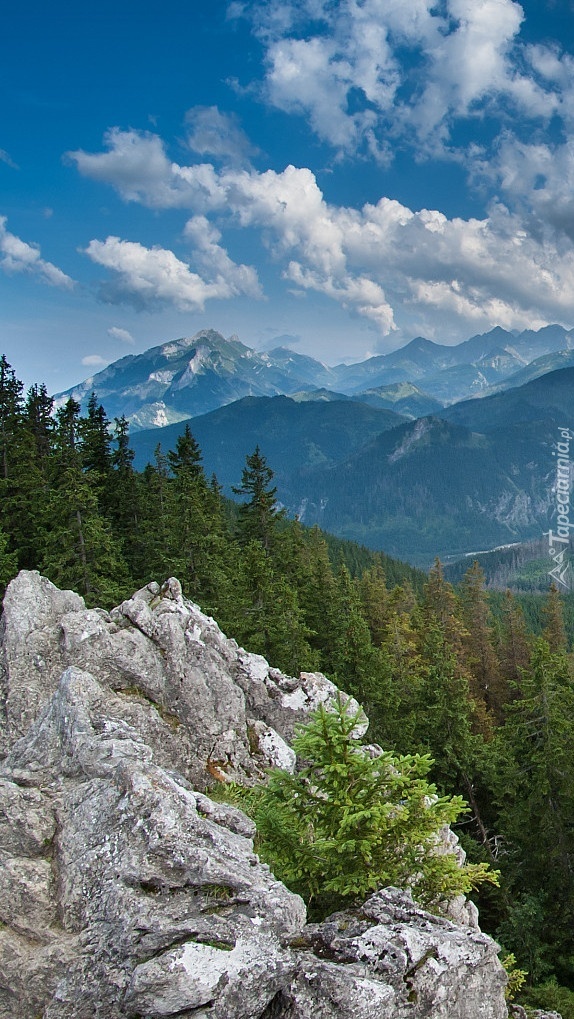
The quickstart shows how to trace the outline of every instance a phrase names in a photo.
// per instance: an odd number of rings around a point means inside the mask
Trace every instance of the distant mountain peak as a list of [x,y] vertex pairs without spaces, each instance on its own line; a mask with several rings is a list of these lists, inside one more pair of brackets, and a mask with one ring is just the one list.
[[[134,429],[176,422],[214,410],[247,396],[271,396],[322,389],[342,394],[383,409],[385,401],[411,419],[495,388],[508,388],[527,380],[528,371],[544,372],[569,363],[569,358],[556,352],[573,349],[574,332],[557,325],[513,334],[499,326],[456,345],[441,344],[419,335],[399,349],[358,362],[331,367],[280,342],[288,336],[276,337],[273,350],[261,352],[243,344],[234,333],[228,339],[215,329],[203,329],[190,336],[181,337],[153,347],[143,353],[126,355],[71,389],[56,396],[56,407],[70,396],[85,403],[93,389],[110,417],[125,415]],[[380,388],[401,384],[420,385],[420,390],[400,397]]]

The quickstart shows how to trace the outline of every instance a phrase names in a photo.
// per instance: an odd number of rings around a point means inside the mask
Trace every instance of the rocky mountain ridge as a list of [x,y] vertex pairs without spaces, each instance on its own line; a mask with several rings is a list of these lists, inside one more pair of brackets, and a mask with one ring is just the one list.
[[[164,426],[211,411],[247,396],[291,395],[300,391],[325,389],[361,399],[371,391],[405,382],[418,386],[418,404],[422,399],[445,405],[490,391],[492,387],[511,385],[514,374],[523,382],[520,373],[536,359],[541,359],[534,372],[544,372],[544,357],[550,356],[547,370],[570,362],[569,353],[574,346],[574,333],[556,325],[534,332],[511,333],[498,327],[452,347],[417,337],[398,350],[357,363],[328,366],[307,356],[280,346],[268,352],[255,351],[233,336],[227,339],[211,328],[152,348],[141,354],[126,356],[55,398],[58,406],[70,396],[85,403],[93,389],[110,417],[126,415],[133,430]],[[558,352],[565,352],[560,360]]]
[[225,638],[213,620],[183,598],[178,581],[149,585],[113,611],[89,610],[75,593],[60,591],[34,571],[21,573],[7,589],[1,626],[0,905],[0,1016],[4,1019],[156,1019],[161,1016],[207,1019],[505,1019],[504,975],[494,942],[476,928],[476,915],[459,903],[458,923],[423,912],[402,891],[384,888],[358,909],[306,926],[303,901],[280,884],[253,853],[253,824],[240,810],[209,798],[209,788],[219,780],[253,781],[270,761],[292,769],[294,761],[288,742],[295,722],[336,693],[332,684],[318,673],[288,678]]
[[[560,427],[569,427],[574,420],[574,368],[563,368],[500,394],[464,401],[411,422],[388,410],[377,410],[346,400],[299,403],[288,397],[248,398],[189,422],[200,447],[207,476],[214,471],[228,496],[240,482],[245,459],[258,444],[274,471],[280,503],[307,525],[317,525],[339,537],[348,538],[422,567],[430,565],[437,554],[443,559],[539,537],[553,525],[555,472],[553,454]],[[159,437],[164,451],[175,446],[181,426],[171,426],[158,436],[157,430],[138,432],[131,437],[139,469],[151,460]]]

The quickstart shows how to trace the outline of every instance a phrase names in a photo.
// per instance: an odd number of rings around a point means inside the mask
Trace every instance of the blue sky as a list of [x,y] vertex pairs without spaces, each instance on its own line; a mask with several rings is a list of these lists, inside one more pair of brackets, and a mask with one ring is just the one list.
[[339,0],[170,1],[144,6],[131,0],[79,4],[30,2],[6,9],[0,46],[0,346],[24,382],[45,381],[52,392],[67,387],[126,354],[211,326],[261,350],[282,343],[331,363],[391,350],[419,334],[450,344],[497,325],[516,330],[555,322],[574,327],[574,10],[570,0]]

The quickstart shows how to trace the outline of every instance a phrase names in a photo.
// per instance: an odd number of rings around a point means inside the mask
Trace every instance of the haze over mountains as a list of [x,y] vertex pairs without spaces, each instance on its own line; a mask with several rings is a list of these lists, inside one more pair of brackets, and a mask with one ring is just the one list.
[[[94,389],[110,417],[126,414],[132,429],[160,427],[202,414],[246,396],[290,395],[302,391],[324,389],[379,405],[415,417],[469,397],[489,392],[491,386],[520,384],[526,377],[513,384],[514,376],[532,364],[531,378],[565,364],[571,351],[574,360],[574,331],[551,325],[536,332],[529,330],[516,334],[497,328],[452,347],[418,337],[398,350],[355,364],[331,367],[299,353],[281,347],[261,354],[234,338],[226,339],[212,329],[153,348],[139,355],[129,355],[57,397],[60,401],[71,395],[82,403]],[[394,387],[406,383],[417,388],[404,394],[410,402],[415,394],[418,402],[402,405]],[[539,358],[552,360],[532,365]]]
[[[186,419],[193,418],[192,430],[202,450],[206,472],[215,473],[227,494],[240,483],[244,459],[258,444],[274,470],[280,502],[303,521],[424,567],[437,555],[445,558],[539,537],[552,526],[554,509],[552,449],[559,429],[574,423],[574,333],[555,325],[536,332],[510,333],[498,328],[451,348],[418,337],[400,350],[357,364],[329,367],[282,347],[263,354],[211,331],[157,347],[141,355],[124,358],[70,392],[79,400],[95,390],[110,416],[129,416],[138,467],[151,461],[159,441],[164,452],[173,447]],[[470,390],[474,398],[456,401],[457,394]]]

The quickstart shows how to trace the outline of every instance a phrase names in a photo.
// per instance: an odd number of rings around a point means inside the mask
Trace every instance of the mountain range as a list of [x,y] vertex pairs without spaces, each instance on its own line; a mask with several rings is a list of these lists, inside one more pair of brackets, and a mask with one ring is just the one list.
[[[207,473],[215,472],[228,495],[240,482],[244,459],[258,443],[274,471],[280,502],[306,524],[316,524],[340,537],[349,538],[421,566],[427,566],[437,554],[446,559],[510,543],[538,538],[552,525],[555,462],[552,455],[560,427],[567,427],[574,418],[574,367],[558,370],[507,392],[460,403],[414,421],[384,409],[347,399],[308,401],[282,397],[246,398],[191,420],[192,431],[201,448]],[[164,451],[173,447],[183,425],[138,432],[131,436],[138,467],[150,461],[159,440]]]
[[[451,348],[418,337],[402,349],[358,364],[330,367],[282,347],[262,354],[210,330],[119,361],[69,393],[81,400],[94,389],[110,415],[130,417],[137,467],[152,461],[158,441],[164,451],[174,447],[187,419],[202,451],[207,474],[215,473],[227,494],[240,484],[244,459],[258,444],[274,471],[280,502],[302,521],[424,567],[438,554],[445,560],[515,542],[536,539],[553,524],[553,452],[559,429],[574,421],[574,334],[556,325],[536,332],[510,333],[498,328]],[[484,378],[483,396],[453,402],[465,377],[471,390],[478,371]]]
[[[141,354],[126,356],[55,398],[58,405],[71,396],[85,404],[93,389],[110,417],[126,415],[133,430],[163,426],[203,414],[247,396],[270,396],[327,391],[397,411],[413,418],[467,398],[518,385],[537,375],[574,362],[574,333],[556,325],[534,332],[511,333],[498,327],[455,346],[442,345],[419,336],[400,349],[356,363],[330,367],[307,356],[282,347],[261,353],[241,343],[236,337],[226,339],[214,330],[205,330],[189,338],[183,338],[157,346]],[[407,401],[401,405],[400,386],[410,387]]]

